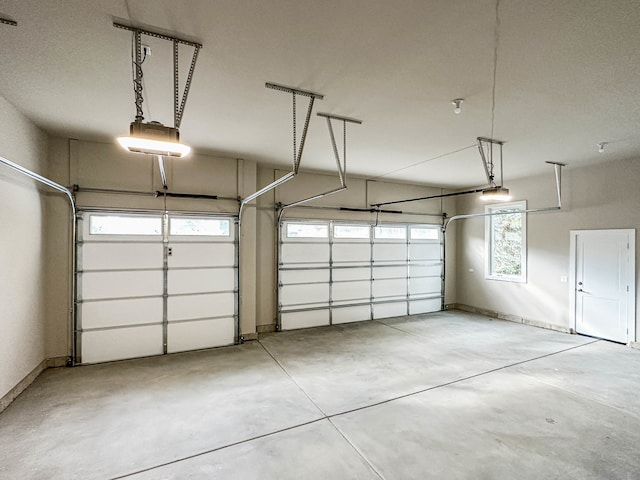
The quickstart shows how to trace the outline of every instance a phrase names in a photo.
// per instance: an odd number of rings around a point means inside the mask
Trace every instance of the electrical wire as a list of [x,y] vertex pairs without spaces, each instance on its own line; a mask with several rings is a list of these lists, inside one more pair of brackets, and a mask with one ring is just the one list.
[[451,155],[473,148],[477,148],[477,144],[472,144],[474,145],[467,146],[457,149],[453,151],[438,155],[415,163],[407,166],[396,169],[378,176],[368,178],[365,180],[374,180],[385,177],[392,174],[415,167],[438,159],[444,158]]
[[490,138],[494,139],[495,121],[496,90],[497,76],[498,52],[499,40],[499,35],[500,19],[499,14],[500,0],[496,0],[495,13],[494,42],[494,54],[493,71],[492,94],[491,124],[491,136]]

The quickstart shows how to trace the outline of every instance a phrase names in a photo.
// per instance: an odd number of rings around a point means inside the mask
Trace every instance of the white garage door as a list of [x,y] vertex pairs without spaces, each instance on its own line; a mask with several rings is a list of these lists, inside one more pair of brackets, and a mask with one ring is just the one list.
[[155,355],[233,344],[236,339],[237,311],[237,275],[235,222],[232,217],[174,214],[125,214],[113,212],[83,212],[78,216],[77,275],[77,291],[76,362],[92,363]]
[[438,311],[442,309],[443,283],[443,251],[440,225],[392,224],[375,226],[368,223],[354,223],[292,220],[284,222],[281,226],[279,253],[279,327],[284,330]]

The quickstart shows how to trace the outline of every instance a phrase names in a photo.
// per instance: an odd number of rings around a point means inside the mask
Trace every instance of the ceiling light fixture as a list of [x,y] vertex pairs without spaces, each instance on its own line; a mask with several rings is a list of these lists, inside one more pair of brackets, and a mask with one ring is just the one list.
[[510,194],[509,189],[504,187],[498,186],[492,186],[494,187],[489,187],[482,190],[481,200],[486,201],[509,201],[511,198]]
[[600,153],[604,153],[605,149],[605,146],[608,145],[608,142],[601,142],[597,144],[599,154]]
[[130,124],[130,136],[123,136],[117,138],[118,143],[124,148],[132,153],[149,154],[181,158],[189,154],[191,149],[189,146],[180,143],[178,129],[165,126],[157,122],[142,123],[144,122],[135,121]]
[[454,107],[454,112],[456,115],[461,113],[461,106],[465,99],[459,98],[452,100],[452,102],[451,102]]
[[[125,29],[133,32],[135,46],[133,54],[134,76],[133,81],[134,85],[136,114],[135,119],[130,125],[130,135],[117,138],[118,143],[129,152],[141,154],[149,154],[158,156],[160,167],[163,171],[162,156],[168,156],[178,158],[184,157],[190,153],[191,148],[181,143],[179,129],[191,83],[197,57],[201,44],[196,43],[120,24],[114,22],[114,27]],[[142,45],[141,38],[143,34],[173,42],[174,96],[174,126],[170,127],[154,121],[144,122],[142,104],[144,100],[143,95],[143,77],[142,64],[151,51],[148,47]],[[194,51],[181,101],[179,97],[179,44],[187,45],[193,47]]]

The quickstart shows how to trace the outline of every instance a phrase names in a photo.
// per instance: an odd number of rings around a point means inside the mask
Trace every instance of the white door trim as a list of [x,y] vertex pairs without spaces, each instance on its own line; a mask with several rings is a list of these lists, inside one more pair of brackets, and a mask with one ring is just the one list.
[[584,234],[608,232],[627,233],[629,245],[629,257],[631,262],[631,266],[628,270],[627,284],[629,285],[629,291],[627,297],[627,344],[636,342],[636,302],[635,245],[636,229],[602,229],[598,230],[570,230],[570,237],[570,323],[577,332],[576,317],[576,268],[577,238],[579,234]]

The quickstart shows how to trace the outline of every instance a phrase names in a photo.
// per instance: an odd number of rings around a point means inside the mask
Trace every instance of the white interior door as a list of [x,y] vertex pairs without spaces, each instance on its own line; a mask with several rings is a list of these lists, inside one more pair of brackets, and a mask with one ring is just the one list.
[[575,260],[574,288],[575,328],[578,333],[614,341],[625,343],[633,339],[635,320],[635,230],[603,230],[599,231],[572,231],[572,246],[575,252],[572,256]]

